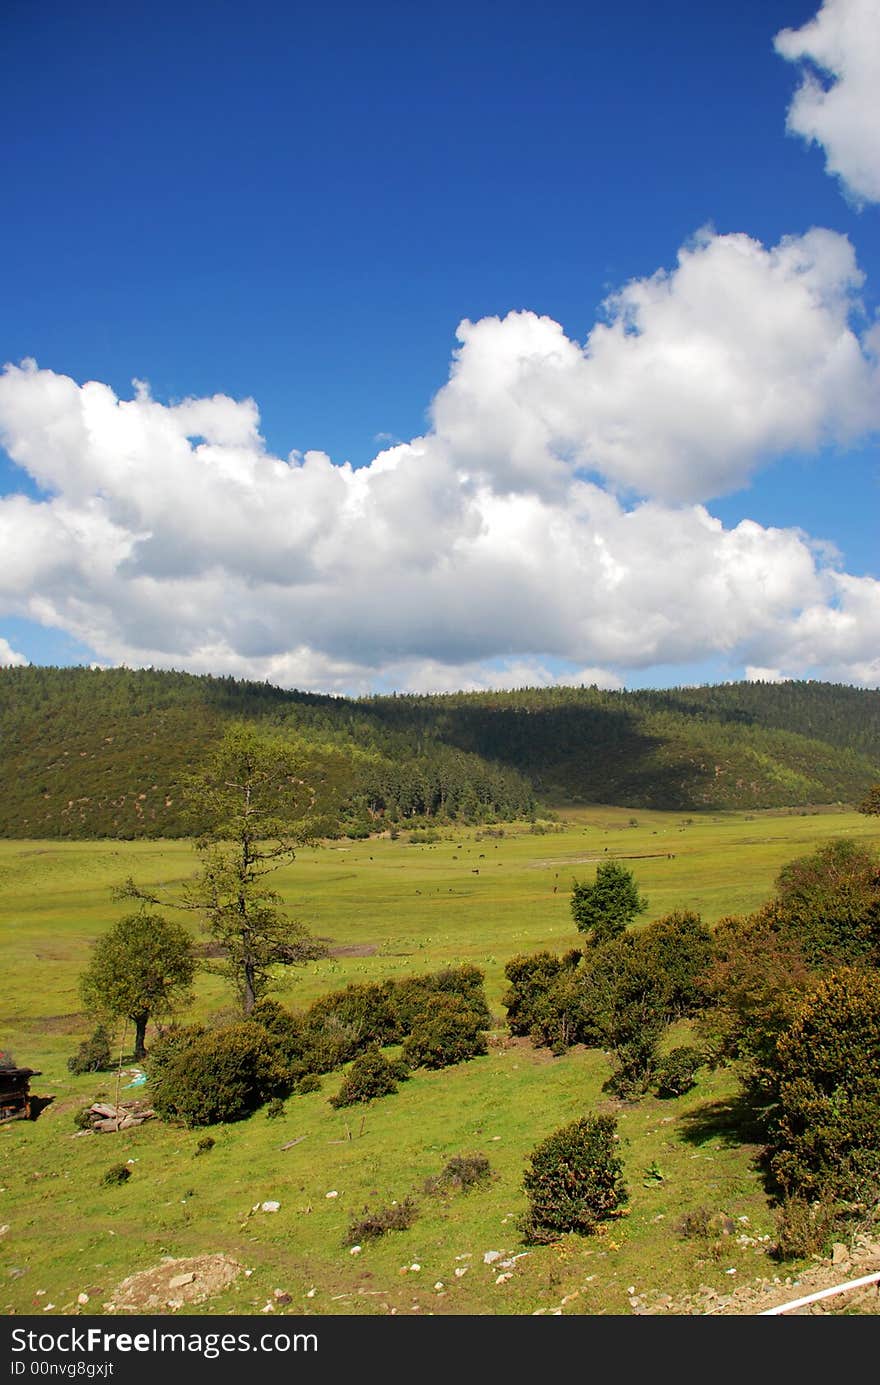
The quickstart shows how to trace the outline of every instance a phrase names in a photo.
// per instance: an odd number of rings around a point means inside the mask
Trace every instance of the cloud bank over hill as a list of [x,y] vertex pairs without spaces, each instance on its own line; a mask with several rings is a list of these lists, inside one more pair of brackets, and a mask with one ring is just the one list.
[[525,311],[461,324],[449,378],[434,398],[426,435],[388,448],[357,470],[316,451],[276,458],[264,446],[256,402],[220,396],[162,404],[139,381],[130,400],[25,361],[0,375],[0,440],[43,494],[0,499],[0,600],[4,611],[63,628],[109,662],[231,673],[293,686],[360,691],[386,685],[415,690],[573,681],[619,686],[627,671],[719,655],[769,674],[822,676],[850,682],[879,682],[880,582],[844,573],[835,553],[800,531],[743,522],[727,530],[706,506],[785,452],[856,441],[880,425],[876,328],[857,330],[860,272],[847,237],[818,229],[768,248],[746,236],[702,231],[680,252],[676,268],[628,284],[605,303],[605,315],[580,345],[551,320]]

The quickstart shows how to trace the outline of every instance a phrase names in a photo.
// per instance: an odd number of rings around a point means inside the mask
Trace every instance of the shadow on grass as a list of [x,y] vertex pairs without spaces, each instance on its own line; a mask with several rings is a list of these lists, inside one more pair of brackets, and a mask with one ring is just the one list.
[[678,1127],[683,1140],[694,1145],[701,1145],[710,1141],[720,1141],[729,1148],[746,1144],[763,1146],[766,1140],[766,1109],[743,1094],[734,1097],[709,1103],[684,1114],[679,1118]]

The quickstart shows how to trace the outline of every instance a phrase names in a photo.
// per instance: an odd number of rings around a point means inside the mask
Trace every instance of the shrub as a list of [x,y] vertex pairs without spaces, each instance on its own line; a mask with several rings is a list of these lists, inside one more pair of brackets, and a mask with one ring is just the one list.
[[309,1052],[309,1038],[303,1017],[288,1010],[273,999],[265,997],[257,1001],[246,1021],[259,1025],[268,1035],[281,1063],[294,1073],[305,1072],[308,1066]]
[[792,861],[781,870],[776,881],[776,895],[771,905],[778,927],[793,934],[811,965],[855,963],[880,949],[880,862],[872,850],[850,839],[842,838],[830,841],[811,854]]
[[557,1057],[577,1042],[589,1042],[596,1039],[595,1026],[588,1021],[584,1006],[583,974],[573,966],[563,966],[544,991],[536,996],[531,1007],[531,1020],[530,1037],[534,1046],[548,1046]]
[[611,1115],[586,1116],[556,1131],[533,1150],[522,1183],[530,1201],[528,1211],[520,1224],[527,1243],[548,1243],[565,1232],[592,1233],[600,1222],[616,1215],[629,1196],[622,1181],[622,1162],[617,1151],[616,1121]]
[[266,1115],[267,1119],[276,1119],[282,1117],[285,1113],[285,1105],[283,1100],[279,1097],[273,1097],[268,1103],[266,1109]]
[[412,1022],[412,1027],[404,1042],[403,1055],[410,1066],[437,1069],[456,1064],[487,1053],[484,1014],[470,1007],[466,1000],[455,994],[437,994],[429,1008],[417,1013]]
[[625,934],[598,946],[587,956],[583,979],[583,1011],[598,1041],[611,1050],[613,1069],[608,1088],[621,1097],[635,1097],[644,1093],[650,1085],[657,1060],[657,1045],[667,1022],[669,987],[655,956],[641,948],[635,934]]
[[776,1217],[776,1241],[773,1252],[775,1258],[782,1260],[803,1259],[825,1254],[829,1249],[837,1228],[838,1214],[834,1200],[826,1196],[812,1201],[798,1195],[784,1197]]
[[705,1207],[700,1207],[682,1215],[676,1225],[677,1233],[685,1239],[699,1242],[702,1253],[709,1255],[714,1260],[720,1260],[725,1254],[729,1254],[730,1240],[736,1230],[736,1225],[732,1219],[724,1213],[714,1213]]
[[710,1235],[710,1224],[714,1215],[709,1208],[704,1206],[685,1212],[679,1219],[675,1227],[678,1234],[685,1239],[708,1239]]
[[128,1180],[131,1176],[131,1169],[126,1163],[118,1163],[111,1166],[105,1171],[100,1180],[102,1185],[109,1186],[115,1186],[120,1185]]
[[389,1206],[372,1211],[365,1207],[362,1216],[350,1223],[342,1244],[349,1246],[376,1239],[391,1231],[402,1231],[410,1228],[418,1215],[417,1204],[410,1198],[406,1198],[399,1202],[392,1202]]
[[654,1074],[654,1083],[657,1094],[662,1098],[677,1097],[686,1093],[694,1087],[696,1073],[704,1061],[703,1055],[698,1049],[688,1046],[680,1046],[673,1049],[658,1061]]
[[82,1130],[92,1129],[92,1114],[90,1106],[85,1106],[73,1115],[73,1122],[77,1129]]
[[396,1092],[398,1082],[409,1078],[409,1068],[405,1061],[387,1059],[376,1044],[356,1058],[338,1093],[329,1099],[331,1106],[338,1108],[362,1102],[368,1102],[379,1097]]
[[447,1163],[439,1175],[428,1179],[425,1184],[425,1192],[431,1194],[441,1193],[452,1190],[467,1192],[490,1181],[493,1176],[489,1159],[481,1153],[453,1156]]
[[214,1148],[216,1142],[212,1136],[208,1135],[199,1138],[194,1151],[194,1157],[198,1157],[207,1153]]
[[107,1030],[103,1025],[98,1025],[90,1038],[80,1044],[75,1054],[67,1059],[67,1067],[72,1074],[79,1075],[89,1072],[103,1071],[112,1068],[113,1062]]
[[306,1073],[297,1081],[295,1089],[297,1094],[306,1094],[320,1090],[322,1085],[321,1079],[317,1073]]
[[517,955],[506,964],[504,974],[511,983],[504,995],[502,1002],[507,1009],[508,1027],[512,1035],[521,1036],[531,1034],[535,1021],[535,1007],[559,974],[562,967],[561,959],[547,950],[531,955]]
[[243,1022],[219,1030],[199,1033],[187,1041],[182,1031],[171,1040],[171,1054],[160,1053],[159,1070],[151,1069],[151,1087],[154,1110],[163,1119],[177,1119],[191,1127],[242,1119],[274,1096],[287,1095],[293,1086],[290,1074],[279,1062],[277,1052],[269,1036],[259,1025]]
[[712,935],[697,913],[686,910],[672,912],[646,926],[638,936],[638,944],[644,955],[650,956],[666,979],[668,989],[667,1018],[671,1020],[694,1015],[704,1008],[706,1001],[705,987],[701,983],[713,956]]
[[714,954],[707,978],[708,1009],[698,1018],[698,1034],[718,1060],[736,1062],[741,1079],[752,1099],[765,1103],[776,1099],[776,1043],[791,1023],[803,996],[814,979],[794,936],[780,933],[771,911],[763,909],[748,917],[727,916],[718,921],[713,935]]
[[771,1169],[785,1192],[813,1199],[826,1194],[850,1201],[875,1201],[880,1189],[880,1145],[876,1134],[880,1128],[880,973],[843,967],[822,980],[805,997],[791,1027],[777,1042],[778,1109],[771,1130]]
[[437,1000],[452,996],[460,999],[478,1016],[481,1028],[488,1028],[492,1022],[485,995],[483,972],[474,965],[464,964],[443,968],[434,973],[401,980],[394,984],[391,995],[396,1021],[397,1038],[401,1039],[410,1033],[416,1020],[423,1012],[432,1008]]
[[328,1072],[350,1061],[371,1044],[383,1045],[395,1042],[398,1037],[397,1017],[391,1000],[393,983],[373,983],[351,984],[316,1001],[303,1016],[306,1051],[304,1060],[310,1071]]
[[511,984],[502,999],[508,1013],[508,1027],[512,1035],[529,1035],[536,1045],[546,1045],[559,1053],[585,1037],[578,966],[582,957],[581,950],[571,950],[561,958],[547,951],[513,957],[505,967],[505,974]]
[[570,904],[573,918],[578,930],[589,935],[590,941],[596,944],[617,936],[647,907],[647,900],[639,894],[633,874],[627,867],[615,860],[599,862],[593,883],[573,881]]

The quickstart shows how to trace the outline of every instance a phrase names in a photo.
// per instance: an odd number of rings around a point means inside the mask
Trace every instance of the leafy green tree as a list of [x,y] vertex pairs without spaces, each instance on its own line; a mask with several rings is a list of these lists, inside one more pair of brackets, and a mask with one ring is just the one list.
[[880,815],[880,783],[873,786],[863,801],[859,805],[858,810],[860,813],[871,816]]
[[594,944],[603,942],[621,933],[647,906],[647,899],[640,895],[632,872],[614,859],[598,864],[594,882],[574,881],[571,894],[571,911],[578,930],[588,935]]
[[[302,924],[286,915],[281,896],[264,882],[267,875],[295,859],[297,849],[331,833],[337,827],[340,804],[351,774],[352,756],[333,746],[295,741],[267,734],[240,722],[231,726],[201,769],[189,778],[186,789],[194,819],[202,826],[195,845],[203,861],[198,875],[186,887],[177,905],[200,913],[213,940],[218,944],[222,959],[211,967],[227,977],[246,1016],[275,983],[277,967],[286,967],[327,953]],[[129,882],[122,893],[157,902],[157,898]]]
[[124,917],[96,943],[91,961],[80,979],[80,992],[87,1008],[109,1018],[130,1020],[135,1026],[134,1056],[137,1060],[144,1059],[146,1029],[150,1016],[167,1016],[189,998],[189,990],[196,970],[190,936],[182,926],[161,916],[142,910]]

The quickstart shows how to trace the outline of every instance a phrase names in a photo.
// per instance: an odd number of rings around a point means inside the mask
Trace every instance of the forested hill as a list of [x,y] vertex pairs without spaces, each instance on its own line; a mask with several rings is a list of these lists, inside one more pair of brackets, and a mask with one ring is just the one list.
[[3,772],[0,835],[9,837],[174,836],[189,830],[182,813],[181,781],[231,719],[253,720],[270,728],[370,751],[371,765],[354,786],[346,825],[355,832],[393,822],[444,820],[484,821],[533,814],[537,804],[610,803],[694,810],[859,802],[880,778],[880,692],[817,682],[743,683],[657,691],[607,692],[594,688],[525,689],[513,692],[349,699],[291,691],[234,679],[149,670],[23,667],[0,669],[0,762]]

